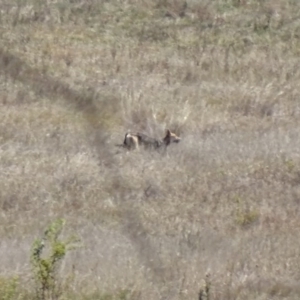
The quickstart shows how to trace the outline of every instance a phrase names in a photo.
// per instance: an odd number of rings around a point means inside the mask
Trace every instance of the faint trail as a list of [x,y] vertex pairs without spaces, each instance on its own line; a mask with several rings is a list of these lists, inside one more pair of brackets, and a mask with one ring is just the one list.
[[[79,91],[75,91],[66,84],[44,73],[40,70],[32,67],[16,56],[0,48],[0,74],[9,77],[13,80],[21,82],[27,85],[37,93],[52,99],[58,97],[63,98],[66,104],[70,105],[76,110],[84,115],[88,128],[88,134],[93,135],[93,139],[90,139],[91,146],[97,150],[97,152],[102,154],[97,157],[100,163],[103,157],[113,163],[114,159],[113,155],[103,145],[108,135],[105,129],[105,125],[101,120],[101,115],[113,104],[109,103],[103,99],[99,101],[102,95],[97,94],[91,89],[87,90],[83,88]],[[129,238],[132,244],[136,247],[141,263],[150,271],[152,282],[157,285],[163,283],[165,278],[165,272],[162,263],[156,250],[151,244],[136,212],[127,205],[129,204],[125,202],[117,204],[122,213],[123,219],[123,234]],[[97,106],[94,99],[98,99]],[[118,176],[119,180],[121,180],[121,176]]]

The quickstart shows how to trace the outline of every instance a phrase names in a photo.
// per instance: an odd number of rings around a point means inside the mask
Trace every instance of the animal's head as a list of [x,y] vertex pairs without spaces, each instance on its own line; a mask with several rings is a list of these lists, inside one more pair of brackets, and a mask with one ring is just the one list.
[[176,135],[176,134],[172,132],[168,129],[167,128],[166,135],[163,140],[163,143],[164,141],[165,145],[169,145],[171,143],[179,143],[181,139],[181,138]]

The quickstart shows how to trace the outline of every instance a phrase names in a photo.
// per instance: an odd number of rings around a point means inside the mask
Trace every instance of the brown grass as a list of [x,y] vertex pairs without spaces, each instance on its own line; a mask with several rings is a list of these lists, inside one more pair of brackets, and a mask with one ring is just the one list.
[[[29,255],[32,242],[52,219],[63,216],[67,221],[67,231],[77,232],[84,244],[84,248],[72,253],[63,265],[61,272],[66,279],[72,273],[73,281],[65,287],[65,299],[197,299],[202,280],[210,273],[210,299],[299,299],[300,261],[299,207],[300,199],[300,127],[299,84],[300,24],[298,16],[300,5],[297,1],[186,1],[123,1],[69,0],[47,1],[26,0],[17,4],[12,1],[2,0],[0,4],[1,41],[0,56],[0,252],[1,278],[18,275],[28,288],[30,276]],[[144,151],[128,152],[114,146],[121,143],[127,130],[137,130],[159,138],[167,127],[183,137],[180,144],[170,146],[166,155]]]

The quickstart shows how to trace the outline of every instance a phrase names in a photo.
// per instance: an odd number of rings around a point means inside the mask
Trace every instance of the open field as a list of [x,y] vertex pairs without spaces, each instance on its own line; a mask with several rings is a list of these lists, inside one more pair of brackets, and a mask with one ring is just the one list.
[[[30,249],[33,242],[51,221],[61,217],[66,220],[65,235],[76,233],[84,246],[68,254],[60,270],[63,286],[63,299],[97,300],[124,299],[140,300],[175,299],[197,299],[202,281],[210,274],[209,300],[300,299],[300,78],[300,2],[295,0],[202,0],[165,0],[110,0],[26,0],[20,1],[0,0],[0,300],[33,300],[33,287],[30,263]],[[169,146],[166,154],[148,151],[127,151],[114,145],[122,143],[127,130],[140,131],[158,138],[163,136],[167,127],[183,138],[181,143]],[[18,285],[12,296],[2,296],[12,276],[18,276]]]

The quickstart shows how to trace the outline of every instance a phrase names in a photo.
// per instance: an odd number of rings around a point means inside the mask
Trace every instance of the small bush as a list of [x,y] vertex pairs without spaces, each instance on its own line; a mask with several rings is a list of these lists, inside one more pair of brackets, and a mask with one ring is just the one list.
[[254,209],[250,209],[246,204],[244,200],[237,196],[236,198],[235,196],[235,200],[237,203],[236,214],[235,218],[235,222],[242,227],[247,227],[247,226],[252,224],[259,219],[259,213],[258,211]]
[[199,295],[198,299],[201,300],[209,300],[210,298],[210,289],[211,287],[210,276],[211,275],[207,274],[200,287]]
[[[59,236],[63,229],[65,221],[61,219],[58,219],[49,225],[42,238],[43,239],[36,239],[33,245],[31,253],[31,260],[34,278],[35,279],[37,300],[50,300],[59,299],[62,293],[60,284],[58,282],[57,269],[58,271],[59,264],[69,250],[74,249],[76,240],[73,236],[65,241],[59,240]],[[48,246],[50,252],[48,256],[43,258],[42,256],[44,249]]]
[[15,299],[18,281],[18,278],[16,277],[8,278],[4,277],[0,277],[0,300],[8,300]]

